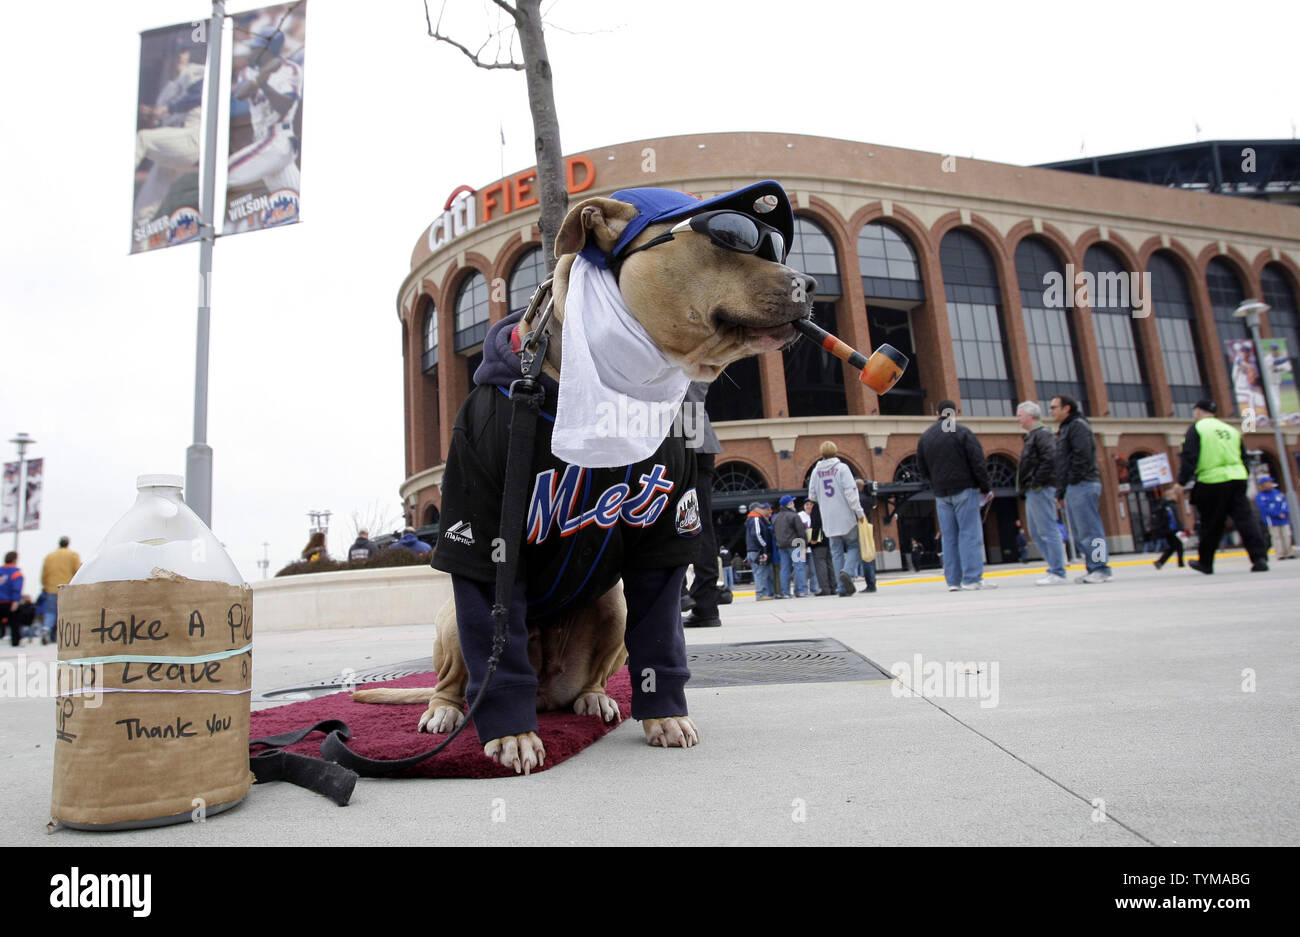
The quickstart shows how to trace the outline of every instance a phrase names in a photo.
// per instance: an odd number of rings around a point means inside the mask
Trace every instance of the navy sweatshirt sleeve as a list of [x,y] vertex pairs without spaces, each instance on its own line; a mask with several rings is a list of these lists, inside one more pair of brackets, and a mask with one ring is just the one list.
[[[522,580],[516,583],[511,598],[507,643],[487,693],[474,718],[479,741],[484,744],[493,739],[537,730],[536,702],[538,681],[528,656],[525,584]],[[493,624],[492,611],[494,584],[480,582],[458,574],[452,574],[461,651],[469,674],[465,698],[472,704],[485,678],[492,649]]]
[[624,571],[623,586],[628,611],[625,637],[632,688],[632,717],[637,720],[687,715],[684,687],[690,676],[681,621],[680,596],[685,567],[670,568],[630,569]]

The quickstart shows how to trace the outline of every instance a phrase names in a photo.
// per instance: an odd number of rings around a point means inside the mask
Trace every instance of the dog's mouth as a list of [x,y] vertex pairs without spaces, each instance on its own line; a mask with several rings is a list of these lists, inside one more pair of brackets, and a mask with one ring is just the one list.
[[795,342],[800,337],[790,321],[765,326],[742,321],[736,316],[725,310],[720,310],[716,317],[719,328],[733,333],[736,339],[756,353],[781,349]]

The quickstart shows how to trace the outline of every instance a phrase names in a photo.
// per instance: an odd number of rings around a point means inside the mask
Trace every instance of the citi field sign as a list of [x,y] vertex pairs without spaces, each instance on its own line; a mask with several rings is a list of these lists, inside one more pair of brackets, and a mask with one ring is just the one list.
[[[481,221],[485,222],[540,204],[535,190],[537,182],[536,168],[532,168],[498,181],[481,190],[462,185],[453,190],[446,201],[443,212],[430,226],[428,238],[429,249],[433,251],[471,230]],[[572,195],[589,189],[595,182],[595,171],[593,162],[585,156],[572,156],[565,159],[566,190]]]

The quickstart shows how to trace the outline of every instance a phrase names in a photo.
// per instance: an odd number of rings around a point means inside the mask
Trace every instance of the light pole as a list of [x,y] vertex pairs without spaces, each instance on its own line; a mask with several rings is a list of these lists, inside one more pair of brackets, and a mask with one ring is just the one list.
[[[1264,388],[1279,459],[1286,488],[1293,538],[1297,537],[1300,520],[1296,490],[1293,483],[1288,454],[1282,437],[1280,421],[1280,407],[1273,380],[1260,372],[1260,381]],[[1258,363],[1263,359],[1259,326],[1261,314],[1269,311],[1271,306],[1256,299],[1246,299],[1234,311],[1234,317],[1244,318],[1251,333]]]
[[264,556],[256,562],[261,571],[263,580],[267,578],[269,567],[269,542],[263,542]]
[[37,442],[24,432],[19,432],[10,442],[18,446],[18,464],[19,468],[18,487],[18,497],[15,506],[14,552],[18,552],[20,533],[22,529],[24,520],[24,507],[26,490],[25,481],[25,471],[26,467],[25,454],[27,446],[33,445]]
[[309,532],[314,533],[318,532],[327,534],[329,527],[329,520],[333,512],[326,510],[313,510],[308,512],[310,524]]

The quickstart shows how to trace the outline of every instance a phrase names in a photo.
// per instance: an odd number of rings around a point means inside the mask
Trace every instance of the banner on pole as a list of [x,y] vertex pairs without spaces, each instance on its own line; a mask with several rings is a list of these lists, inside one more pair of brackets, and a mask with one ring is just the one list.
[[299,208],[306,0],[302,0],[235,15],[232,54],[232,81],[226,206],[222,234],[233,234],[299,222]]
[[1230,377],[1238,413],[1243,419],[1245,425],[1260,429],[1271,426],[1267,401],[1260,379],[1260,371],[1252,339],[1231,339],[1223,341],[1230,366]]
[[26,492],[24,516],[22,530],[39,530],[40,523],[43,471],[43,458],[27,460],[26,477]]
[[9,462],[4,464],[3,488],[0,492],[0,533],[18,531],[19,493],[21,462]]
[[135,192],[133,204],[131,253],[145,252],[197,239],[200,233],[199,190],[199,161],[203,88],[207,50],[207,20],[142,32],[135,158]]
[[1260,341],[1262,379],[1270,383],[1279,408],[1277,418],[1281,425],[1300,425],[1300,393],[1297,389],[1293,360],[1285,338],[1265,338]]

